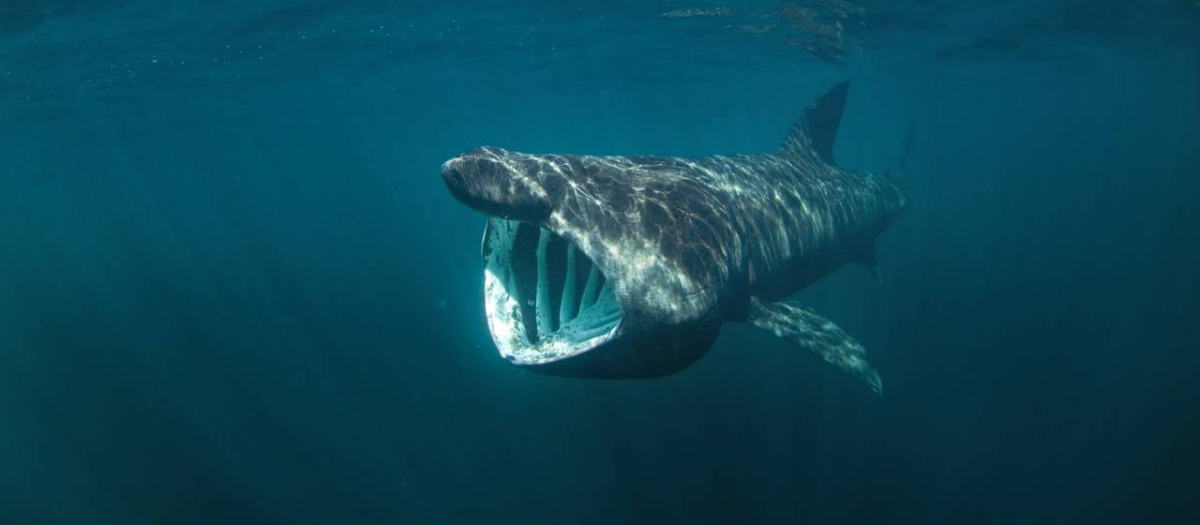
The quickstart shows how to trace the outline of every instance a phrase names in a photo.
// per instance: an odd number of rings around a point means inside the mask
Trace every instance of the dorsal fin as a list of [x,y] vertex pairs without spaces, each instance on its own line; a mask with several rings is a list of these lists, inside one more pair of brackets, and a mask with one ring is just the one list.
[[811,148],[823,161],[833,164],[832,148],[844,109],[849,82],[842,82],[832,87],[809,106],[795,124],[779,151],[781,156],[794,156],[801,155],[804,149]]

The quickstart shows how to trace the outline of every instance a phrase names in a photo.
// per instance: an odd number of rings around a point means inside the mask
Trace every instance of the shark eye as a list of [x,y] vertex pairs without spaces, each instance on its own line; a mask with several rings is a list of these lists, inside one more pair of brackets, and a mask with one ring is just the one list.
[[502,355],[521,364],[543,363],[579,354],[602,344],[612,337],[622,318],[622,311],[609,282],[598,267],[575,245],[542,227],[516,221],[492,218],[485,233],[484,248],[485,270],[485,300],[490,330]]

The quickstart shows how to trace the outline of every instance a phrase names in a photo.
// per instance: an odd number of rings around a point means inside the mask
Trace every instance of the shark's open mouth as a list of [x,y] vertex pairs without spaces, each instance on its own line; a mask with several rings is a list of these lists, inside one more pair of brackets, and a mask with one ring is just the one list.
[[609,283],[600,270],[582,251],[568,241],[539,226],[500,218],[490,218],[483,240],[485,308],[491,333],[502,356],[517,364],[525,365],[547,363],[580,354],[607,342],[615,335],[622,319],[622,311]]

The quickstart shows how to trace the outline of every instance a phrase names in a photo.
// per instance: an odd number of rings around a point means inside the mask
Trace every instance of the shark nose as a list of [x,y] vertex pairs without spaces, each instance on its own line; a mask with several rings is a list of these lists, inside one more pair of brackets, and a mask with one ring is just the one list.
[[488,158],[484,158],[476,155],[467,154],[450,160],[442,164],[441,176],[448,187],[454,192],[481,196],[477,194],[489,193],[492,188],[503,184],[510,176],[500,163]]
[[511,167],[491,159],[466,156],[447,161],[442,167],[441,176],[453,196],[470,207],[489,215],[530,222],[542,221],[549,213],[550,205],[547,196],[536,180],[528,174],[514,172]]
[[466,178],[456,161],[452,160],[447,162],[442,166],[441,175],[447,187],[454,191],[461,191],[465,189],[466,182]]

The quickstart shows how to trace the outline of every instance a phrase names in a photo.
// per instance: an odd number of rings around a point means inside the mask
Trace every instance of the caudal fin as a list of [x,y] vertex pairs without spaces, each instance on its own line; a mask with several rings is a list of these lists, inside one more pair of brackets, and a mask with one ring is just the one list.
[[834,162],[832,152],[834,142],[843,112],[850,82],[842,82],[832,87],[810,105],[796,122],[777,154],[785,157],[800,156],[806,151],[814,151],[821,159],[830,164]]

